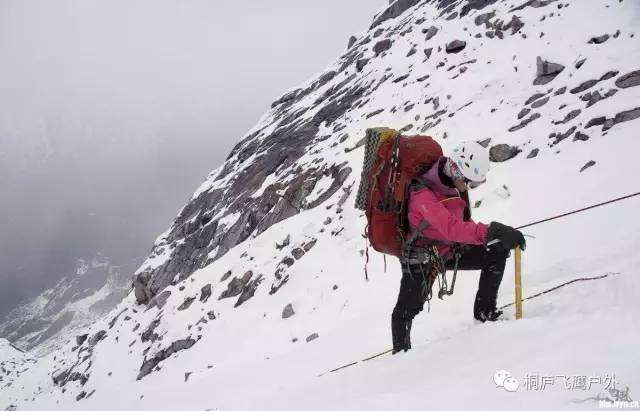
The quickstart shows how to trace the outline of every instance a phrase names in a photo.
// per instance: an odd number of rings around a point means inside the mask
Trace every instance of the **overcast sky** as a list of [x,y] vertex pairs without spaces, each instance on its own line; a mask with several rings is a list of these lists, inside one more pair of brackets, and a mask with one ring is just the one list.
[[232,147],[281,93],[322,70],[345,49],[349,35],[365,30],[384,0],[286,0],[230,2],[189,0],[0,0],[0,247],[0,317],[20,300],[32,296],[57,282],[61,276],[73,270],[76,259],[102,252],[132,272],[149,250],[156,236],[165,230],[205,176],[223,160]]

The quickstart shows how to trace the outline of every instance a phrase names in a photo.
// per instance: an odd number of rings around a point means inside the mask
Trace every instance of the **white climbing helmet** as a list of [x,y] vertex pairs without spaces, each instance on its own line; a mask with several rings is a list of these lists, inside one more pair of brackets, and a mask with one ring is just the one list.
[[449,158],[455,163],[466,178],[474,182],[481,182],[485,180],[490,167],[489,156],[488,150],[478,143],[474,141],[468,141],[462,143],[454,149]]

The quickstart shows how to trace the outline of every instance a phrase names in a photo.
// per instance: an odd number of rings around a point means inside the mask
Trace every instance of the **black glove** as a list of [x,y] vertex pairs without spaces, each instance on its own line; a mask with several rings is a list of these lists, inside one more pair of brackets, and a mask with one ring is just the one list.
[[516,229],[506,225],[496,222],[491,222],[487,231],[486,244],[490,243],[494,240],[499,240],[501,245],[508,250],[518,247],[525,251],[526,246],[526,242],[522,233]]

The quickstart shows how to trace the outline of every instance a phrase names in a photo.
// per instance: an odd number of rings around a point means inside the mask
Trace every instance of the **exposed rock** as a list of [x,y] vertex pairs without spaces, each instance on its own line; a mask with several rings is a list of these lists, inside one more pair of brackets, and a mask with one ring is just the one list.
[[361,72],[368,63],[369,61],[369,59],[358,59],[356,63],[356,70],[359,72]]
[[539,149],[537,148],[533,148],[529,154],[528,154],[526,158],[529,159],[534,158],[538,155],[539,151]]
[[189,308],[194,301],[195,301],[196,297],[188,297],[190,296],[186,297],[185,298],[183,302],[177,309],[179,311],[183,311]]
[[356,43],[357,39],[356,37],[352,35],[352,37],[351,35],[348,41],[348,44],[347,49],[349,49]]
[[424,49],[424,52],[427,60],[429,59],[432,53],[433,49],[434,48],[426,48],[428,49]]
[[575,68],[577,69],[581,68],[581,67],[587,59],[586,58],[582,58],[584,59],[581,59],[575,63]]
[[420,2],[420,0],[395,0],[383,11],[375,17],[373,22],[370,27],[371,30],[385,21],[398,17],[408,9],[414,6]]
[[408,78],[410,74],[408,73],[406,74],[401,75],[393,80],[393,83],[398,83]]
[[432,38],[437,34],[438,30],[435,26],[432,26],[427,29],[423,29],[422,31],[425,35],[425,41],[429,41]]
[[149,303],[149,307],[153,307],[156,306],[160,309],[165,305],[168,299],[171,294],[171,291],[167,290],[165,290],[151,299]]
[[478,142],[482,147],[487,148],[489,145],[491,141],[491,138],[489,138],[479,141]]
[[546,95],[543,93],[536,93],[531,96],[525,101],[525,105],[529,105],[531,103],[544,96]]
[[528,108],[524,108],[518,113],[517,117],[519,120],[526,116],[531,110]]
[[384,29],[380,28],[378,29],[374,32],[373,37],[376,38],[380,36],[384,33]]
[[294,315],[295,313],[293,309],[292,304],[288,303],[284,308],[282,312],[282,318],[285,319],[290,317]]
[[620,88],[625,88],[632,87],[640,85],[640,70],[636,70],[629,73],[623,75],[616,79],[615,85]]
[[[282,243],[276,243],[276,248],[277,250],[281,250],[286,247],[290,245],[290,235],[287,235],[287,236],[283,241]],[[230,274],[230,271],[229,272]]]
[[495,17],[495,11],[494,11],[486,13],[480,14],[475,17],[474,22],[476,26],[479,26],[484,24],[488,26],[489,21],[494,17]]
[[312,334],[306,337],[306,342],[309,342],[314,340],[320,337],[319,336],[317,333],[312,333]]
[[585,81],[578,86],[570,90],[570,93],[575,94],[579,93],[588,89],[592,87],[599,82],[597,81],[599,80],[593,79]]
[[88,342],[90,346],[94,346],[99,342],[103,340],[106,337],[107,333],[105,330],[101,330],[97,332],[89,339],[89,342]]
[[563,94],[566,92],[567,88],[565,85],[554,92],[554,96],[562,95]]
[[210,297],[212,293],[212,286],[211,284],[207,284],[201,288],[200,298],[200,302],[204,303],[208,302],[207,301]]
[[292,254],[295,259],[298,260],[305,254],[305,251],[301,248],[297,247],[292,250]]
[[[464,17],[472,10],[481,10],[490,5],[496,2],[498,0],[467,0],[464,5],[461,9],[460,13],[460,17]],[[453,5],[449,7],[456,7]]]
[[490,161],[495,162],[503,162],[512,158],[516,156],[521,150],[517,147],[506,144],[498,144],[491,147],[489,151]]
[[308,243],[304,244],[303,248],[305,252],[309,252],[316,244],[317,243],[317,239],[314,239]]
[[573,141],[587,141],[589,138],[589,136],[579,131],[574,135]]
[[558,0],[529,0],[519,6],[513,8],[508,11],[511,12],[521,10],[528,7],[537,8],[544,7]]
[[239,306],[248,300],[253,297],[258,287],[263,280],[263,276],[259,274],[259,276],[245,285],[240,296],[234,306],[235,307]]
[[590,159],[580,170],[580,172],[582,172],[591,167],[595,165],[596,163],[595,161],[591,160]]
[[564,66],[560,64],[547,61],[538,56],[536,62],[536,77],[533,83],[535,85],[543,85],[548,83],[564,70]]
[[581,110],[580,109],[576,109],[571,111],[565,116],[563,120],[559,121],[553,121],[554,126],[555,125],[564,124],[572,120],[578,116],[581,112]]
[[228,271],[221,277],[220,281],[223,282],[225,281],[231,276],[232,272],[230,269],[229,271]]
[[373,48],[373,52],[377,55],[381,54],[381,53],[390,49],[392,45],[392,41],[389,39],[386,39],[379,41],[375,44]]
[[523,128],[531,122],[541,117],[541,115],[540,114],[536,112],[527,118],[523,120],[518,124],[516,126],[512,126],[508,131],[513,132]]
[[381,113],[386,109],[381,108],[383,109],[379,109],[367,114],[366,117],[368,119]]
[[551,146],[557,145],[559,143],[573,134],[577,128],[577,126],[574,126],[570,128],[570,129],[563,133],[551,133],[549,137],[550,139],[554,139],[554,141],[552,141]]
[[219,296],[218,300],[237,296],[241,294],[244,286],[246,283],[241,279],[235,276],[229,283],[227,289]]
[[614,77],[618,75],[619,73],[619,71],[612,70],[607,72],[600,77],[599,81],[604,81]]
[[640,107],[636,108],[617,113],[615,117],[614,117],[609,125],[605,122],[603,127],[603,131],[610,129],[613,125],[632,120],[636,119],[640,117]]
[[157,352],[152,358],[144,360],[142,364],[138,375],[136,379],[140,380],[153,371],[159,363],[170,357],[172,355],[180,351],[191,348],[197,341],[189,337],[184,339],[175,341],[168,347]]
[[588,42],[588,44],[601,44],[608,40],[610,38],[609,34],[603,34],[603,35],[595,37],[592,37]]
[[606,117],[605,116],[601,116],[599,117],[593,118],[586,123],[585,128],[588,128],[593,126],[602,125],[605,123],[606,119]]
[[463,50],[466,46],[466,42],[461,40],[453,40],[453,41],[447,44],[445,49],[446,53],[457,53]]
[[406,57],[409,57],[413,55],[417,52],[417,49],[414,47],[412,47],[407,54]]
[[88,338],[88,334],[84,334],[76,336],[76,344],[79,346],[83,344],[86,340]]
[[120,316],[129,309],[127,308],[123,308],[115,317],[110,320],[109,325],[109,329],[112,329]]
[[147,328],[141,335],[141,340],[143,343],[149,341],[153,342],[159,338],[159,335],[155,333],[155,329],[159,326],[161,319],[157,318],[151,322]]
[[548,102],[549,101],[549,97],[545,97],[545,98],[540,99],[533,102],[531,106],[533,108],[538,108],[542,106]]
[[215,320],[216,318],[215,312],[212,310],[206,313],[206,314],[210,321],[211,320]]

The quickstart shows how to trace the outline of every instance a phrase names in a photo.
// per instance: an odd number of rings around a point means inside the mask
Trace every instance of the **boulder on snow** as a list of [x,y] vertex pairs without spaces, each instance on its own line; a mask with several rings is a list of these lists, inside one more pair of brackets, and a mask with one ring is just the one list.
[[538,56],[536,60],[536,77],[533,83],[535,85],[543,85],[548,83],[564,70],[565,66],[560,64],[547,61]]
[[306,337],[306,342],[309,342],[314,340],[320,337],[319,336],[317,333],[312,333],[312,334]]
[[592,37],[588,42],[588,44],[601,44],[608,40],[610,38],[609,34],[604,34],[600,36]]
[[77,345],[81,345],[85,342],[88,337],[88,334],[84,334],[76,336],[76,343]]
[[186,296],[182,304],[177,308],[178,311],[182,311],[188,309],[194,301],[195,301],[196,297],[192,297]]
[[285,319],[290,317],[294,315],[295,313],[294,311],[291,302],[284,307],[284,308],[282,312],[282,318]]
[[516,156],[521,150],[517,147],[506,144],[498,144],[491,147],[489,153],[490,157],[490,161],[495,162],[503,162],[512,158]]
[[200,301],[204,303],[208,300],[212,293],[212,288],[211,284],[207,284],[201,288]]
[[456,39],[446,45],[445,51],[450,54],[453,53],[457,53],[463,50],[466,46],[466,42],[462,40],[458,40]]
[[392,45],[392,41],[390,39],[387,39],[379,41],[374,45],[373,50],[377,57],[377,55],[381,54],[381,53],[390,49]]
[[438,30],[435,26],[432,26],[430,27],[421,31],[426,35],[425,37],[425,41],[427,41],[434,37],[437,34]]
[[582,172],[591,167],[595,165],[596,163],[595,161],[591,160],[590,159],[580,170],[580,172]]

